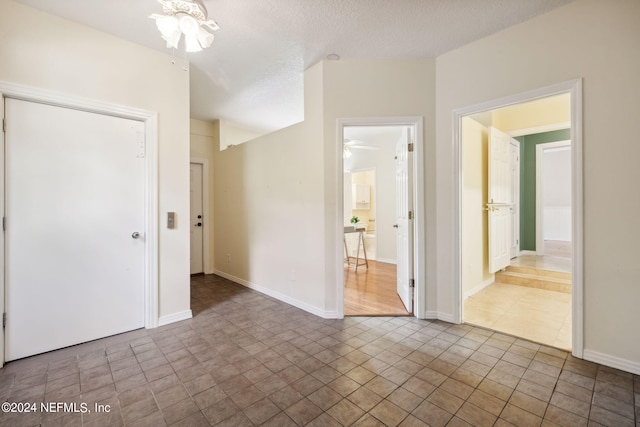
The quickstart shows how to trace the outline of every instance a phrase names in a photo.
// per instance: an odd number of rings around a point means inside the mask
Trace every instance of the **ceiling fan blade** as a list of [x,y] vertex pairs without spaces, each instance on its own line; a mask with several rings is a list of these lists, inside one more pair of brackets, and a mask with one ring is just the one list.
[[345,146],[349,146],[351,147],[359,145],[364,144],[364,141],[358,140],[356,140],[344,139],[344,144]]
[[198,52],[202,50],[202,48],[198,40],[197,35],[189,35],[185,34],[185,48],[186,52]]
[[353,145],[355,146],[350,146],[350,148],[355,149],[373,150],[378,150],[379,148],[380,147],[372,146],[367,146]]

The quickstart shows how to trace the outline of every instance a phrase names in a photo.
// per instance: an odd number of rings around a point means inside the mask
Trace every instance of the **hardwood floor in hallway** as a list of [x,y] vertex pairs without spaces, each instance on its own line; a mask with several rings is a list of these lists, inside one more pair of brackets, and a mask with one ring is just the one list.
[[396,284],[396,265],[369,260],[369,268],[359,267],[357,273],[354,267],[345,266],[344,270],[345,274],[344,307],[344,314],[348,316],[409,316],[397,293]]

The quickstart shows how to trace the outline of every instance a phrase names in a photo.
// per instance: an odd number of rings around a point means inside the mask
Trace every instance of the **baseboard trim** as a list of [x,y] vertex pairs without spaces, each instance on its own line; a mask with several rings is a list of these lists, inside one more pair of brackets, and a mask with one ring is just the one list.
[[537,253],[536,251],[526,250],[521,250],[519,254],[519,256],[532,255],[537,255]]
[[594,351],[585,349],[583,352],[583,359],[594,362],[613,368],[617,369],[637,375],[640,375],[640,363],[624,359]]
[[376,261],[384,263],[392,264],[396,265],[397,264],[397,260],[396,259],[378,258],[377,257]]
[[325,311],[291,297],[257,284],[250,282],[246,280],[215,269],[214,274],[225,278],[233,282],[254,290],[274,298],[278,300],[315,315],[327,319],[337,319],[338,317],[337,311]]
[[426,310],[424,319],[431,320],[441,320],[449,323],[453,323],[453,324],[457,323],[452,315],[435,311],[427,311]]
[[160,317],[158,321],[158,327],[181,321],[193,318],[191,310],[186,310],[184,311]]
[[483,282],[464,293],[463,297],[465,300],[470,297],[479,292],[483,289],[495,282],[495,276]]

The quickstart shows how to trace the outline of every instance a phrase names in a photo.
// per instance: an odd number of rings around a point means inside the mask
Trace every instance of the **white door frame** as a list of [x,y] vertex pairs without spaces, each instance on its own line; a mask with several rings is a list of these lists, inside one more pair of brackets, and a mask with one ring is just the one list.
[[343,193],[344,183],[343,138],[344,128],[348,126],[414,126],[415,130],[413,161],[413,202],[414,210],[413,229],[414,247],[413,254],[415,287],[414,288],[414,315],[418,318],[425,318],[426,314],[425,251],[426,244],[425,234],[425,216],[424,208],[425,204],[423,120],[422,116],[411,116],[407,117],[377,117],[343,118],[337,120],[336,141],[335,148],[336,182],[335,241],[335,256],[334,263],[336,274],[336,318],[344,318],[344,260],[342,255],[344,251],[343,242],[343,218],[344,206]]
[[205,158],[192,157],[189,162],[202,165],[202,202],[203,210],[202,208],[203,224],[203,266],[204,274],[213,274],[210,261],[210,242],[211,240],[209,234],[211,229],[210,226],[209,198],[209,160]]
[[571,140],[564,140],[566,141],[561,141],[538,144],[536,146],[536,220],[535,222],[536,226],[536,255],[544,255],[544,221],[543,188],[544,150],[552,148],[567,147],[571,147]]
[[453,255],[453,288],[454,308],[453,319],[460,324],[463,318],[462,265],[461,257],[462,237],[461,207],[462,203],[462,157],[461,144],[462,132],[461,121],[463,117],[474,114],[561,94],[569,93],[571,97],[572,182],[572,248],[573,252],[572,275],[572,354],[579,358],[583,358],[584,342],[584,309],[583,268],[584,264],[583,241],[583,166],[582,143],[582,79],[577,79],[475,105],[453,111],[453,152],[454,156],[453,179],[454,222]]
[[[153,328],[158,326],[158,201],[157,193],[158,173],[157,167],[158,155],[157,151],[158,139],[157,132],[158,122],[157,113],[150,111],[99,101],[4,81],[0,81],[0,116],[4,119],[4,97],[19,99],[29,101],[130,119],[144,122],[145,128],[146,155],[145,160],[145,210],[144,214],[145,220],[144,236],[146,240],[145,251],[144,293],[145,305],[144,309],[145,328]],[[5,276],[5,244],[4,233],[0,233],[0,245],[2,252],[0,282],[0,301],[4,312]],[[0,334],[0,340],[2,347],[0,354],[0,367],[4,362],[4,330]],[[0,164],[1,185],[4,190],[4,156]],[[5,214],[4,199],[0,203],[2,218]],[[0,145],[4,148],[4,132],[0,132]]]

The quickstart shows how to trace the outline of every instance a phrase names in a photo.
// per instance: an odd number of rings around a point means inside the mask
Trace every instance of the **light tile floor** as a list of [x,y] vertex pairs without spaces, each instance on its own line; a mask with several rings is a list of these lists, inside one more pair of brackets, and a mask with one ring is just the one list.
[[[636,426],[640,417],[640,377],[572,357],[566,352],[477,327],[403,317],[352,317],[341,320],[325,320],[216,276],[202,276],[192,280],[193,319],[150,330],[140,330],[8,363],[0,372],[0,394],[3,402],[21,403],[62,402],[86,403],[90,413],[56,412],[0,413],[1,426],[161,426],[165,425],[188,426],[279,426],[468,426],[549,425]],[[96,403],[110,408],[109,413],[94,411]]]
[[[464,311],[463,318],[466,323],[484,327],[562,349],[571,350],[572,340],[571,294],[508,284],[494,283],[464,301]],[[572,273],[572,262],[569,242],[545,241],[545,253],[554,255],[524,255],[511,260],[511,265],[566,273]]]
[[568,273],[572,273],[572,262],[571,258],[551,256],[525,255],[512,259],[510,264],[513,266],[527,267],[544,270]]
[[508,284],[494,283],[464,301],[464,322],[484,327],[537,342],[567,350],[571,349],[571,294]]

